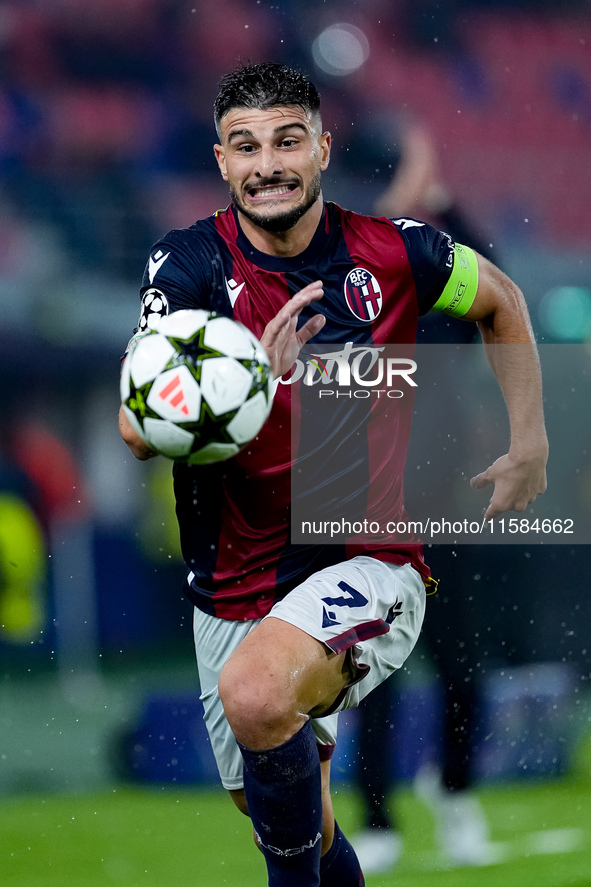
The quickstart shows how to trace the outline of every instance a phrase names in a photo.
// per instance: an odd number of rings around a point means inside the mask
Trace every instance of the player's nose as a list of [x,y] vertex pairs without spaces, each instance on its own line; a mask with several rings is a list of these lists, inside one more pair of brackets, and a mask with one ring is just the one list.
[[270,146],[263,146],[257,156],[257,163],[255,172],[261,177],[268,177],[283,174],[283,164],[280,157],[274,149]]

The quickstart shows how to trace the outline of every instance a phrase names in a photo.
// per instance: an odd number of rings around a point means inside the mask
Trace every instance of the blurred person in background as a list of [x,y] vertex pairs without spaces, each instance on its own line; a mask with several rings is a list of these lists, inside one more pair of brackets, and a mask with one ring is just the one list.
[[5,439],[0,442],[0,643],[29,648],[31,643],[40,638],[47,623],[47,545],[44,526],[41,521],[40,493],[34,479],[15,459]]
[[[452,546],[435,545],[429,548],[429,562],[434,574],[441,582],[438,592],[429,600],[421,637],[435,668],[444,699],[442,732],[441,763],[421,766],[414,787],[435,818],[437,842],[446,865],[486,865],[497,859],[497,849],[490,841],[485,813],[472,789],[475,782],[474,763],[480,737],[481,707],[478,679],[483,651],[474,639],[483,623],[470,591],[474,581],[474,551],[458,553]],[[403,850],[403,839],[396,811],[392,773],[392,735],[398,735],[399,724],[396,716],[395,679],[385,682],[363,700],[359,708],[359,730],[358,785],[363,805],[364,828],[351,838],[365,874],[385,872],[395,866]],[[428,221],[491,260],[495,258],[491,249],[458,208],[442,177],[434,142],[426,124],[412,120],[391,129],[392,142],[398,143],[399,153],[392,180],[376,201],[375,212],[388,218],[409,217]],[[416,343],[472,343],[476,337],[475,328],[452,317],[431,313],[420,319]],[[476,557],[483,557],[484,551],[477,546]],[[437,422],[431,413],[429,423]]]

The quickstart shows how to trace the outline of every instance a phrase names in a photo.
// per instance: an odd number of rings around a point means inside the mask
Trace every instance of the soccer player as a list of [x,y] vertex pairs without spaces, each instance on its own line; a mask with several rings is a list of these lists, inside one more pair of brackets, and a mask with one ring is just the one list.
[[[195,605],[194,633],[205,718],[222,781],[240,810],[251,817],[257,844],[265,856],[270,887],[351,887],[365,883],[355,853],[334,820],[329,789],[330,756],[336,740],[336,713],[355,704],[404,662],[417,640],[424,612],[426,586],[432,582],[419,542],[399,540],[383,545],[292,545],[290,538],[290,385],[278,385],[273,410],[258,438],[234,459],[211,466],[174,465],[174,483],[183,551],[188,568],[187,593]],[[306,343],[413,343],[419,315],[432,309],[451,312],[479,325],[485,344],[524,343],[532,347],[517,350],[510,367],[490,356],[506,399],[511,427],[510,450],[471,482],[477,487],[494,486],[486,520],[510,509],[523,510],[545,489],[546,448],[539,369],[525,303],[519,289],[491,264],[430,226],[413,220],[364,217],[323,201],[320,177],[329,164],[331,137],[322,127],[317,88],[300,73],[275,63],[243,67],[223,78],[214,108],[219,141],[214,148],[221,175],[230,187],[230,207],[186,229],[172,231],[153,247],[142,288],[144,306],[157,296],[161,312],[204,307],[238,319],[258,336],[269,355],[275,378],[289,373],[296,351]],[[154,455],[121,414],[120,427],[124,440],[139,460]],[[386,483],[389,465],[376,465],[368,454],[367,484]],[[148,322],[142,312],[139,329]]]

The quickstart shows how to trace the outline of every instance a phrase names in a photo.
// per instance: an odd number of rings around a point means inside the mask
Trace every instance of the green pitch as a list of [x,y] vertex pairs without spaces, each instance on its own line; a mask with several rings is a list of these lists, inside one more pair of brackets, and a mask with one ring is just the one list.
[[[3,887],[103,887],[114,885],[157,887],[264,887],[266,881],[263,860],[252,844],[248,819],[240,815],[222,791],[120,788],[105,793],[75,796],[49,795],[5,799],[0,806],[0,881]],[[493,840],[498,843],[504,860],[487,868],[442,871],[433,842],[433,825],[425,808],[405,788],[396,798],[405,837],[405,853],[394,874],[367,878],[368,887],[473,887],[477,881],[479,887],[590,887],[591,878],[591,755],[582,755],[574,775],[558,782],[526,783],[483,789],[479,794],[491,822]],[[337,791],[335,802],[337,817],[349,834],[359,825],[358,800],[349,788]]]

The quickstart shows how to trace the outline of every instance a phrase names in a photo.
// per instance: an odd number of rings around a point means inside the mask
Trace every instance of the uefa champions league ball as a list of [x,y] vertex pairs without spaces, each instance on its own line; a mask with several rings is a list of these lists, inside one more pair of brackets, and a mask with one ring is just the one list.
[[227,317],[203,310],[178,310],[162,318],[157,326],[137,338],[124,362],[121,377],[121,400],[130,423],[145,442],[157,452],[174,460],[194,464],[218,462],[234,456],[258,434],[271,410],[273,393],[272,372],[267,355],[257,339],[246,327]]

